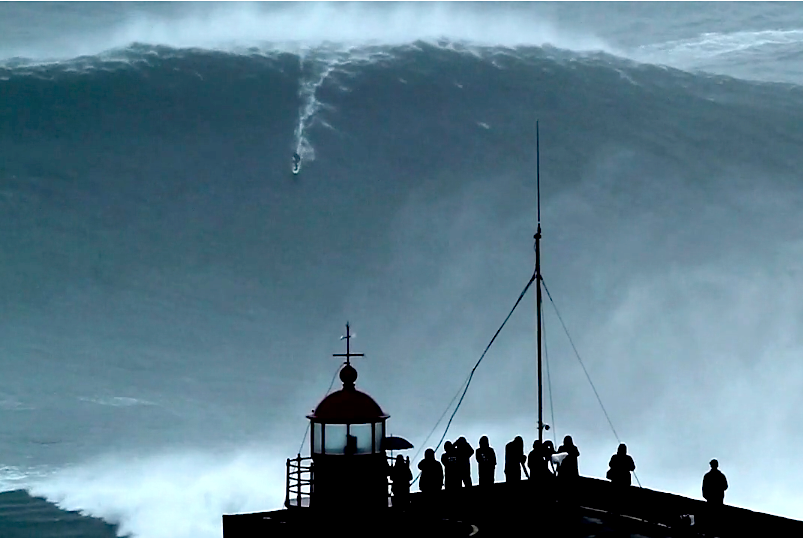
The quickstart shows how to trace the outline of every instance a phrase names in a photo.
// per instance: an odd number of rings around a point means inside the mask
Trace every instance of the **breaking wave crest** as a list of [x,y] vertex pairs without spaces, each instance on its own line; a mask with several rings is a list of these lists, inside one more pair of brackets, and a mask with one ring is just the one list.
[[389,5],[308,3],[279,5],[228,4],[217,7],[204,6],[177,13],[148,14],[135,9],[127,12],[124,17],[92,32],[66,33],[50,40],[45,36],[36,36],[19,45],[0,50],[0,58],[26,58],[32,60],[61,60],[83,56],[92,56],[128,47],[133,43],[157,44],[179,49],[210,50],[238,52],[255,47],[276,52],[299,54],[324,47],[347,49],[357,46],[401,46],[419,41],[433,43],[442,40],[470,43],[480,46],[534,46],[549,45],[571,50],[610,50],[604,41],[587,33],[579,33],[552,22],[549,17],[537,12],[521,12],[515,9],[496,13],[490,18],[484,9],[466,10],[457,5],[441,4],[403,4]]
[[30,495],[42,497],[64,509],[99,518],[117,526],[119,535],[135,538],[220,538],[222,531],[221,514],[258,511],[280,507],[283,502],[284,465],[282,459],[275,458],[266,450],[254,449],[211,454],[200,450],[177,453],[168,453],[146,456],[133,454],[113,456],[59,471],[27,488]]

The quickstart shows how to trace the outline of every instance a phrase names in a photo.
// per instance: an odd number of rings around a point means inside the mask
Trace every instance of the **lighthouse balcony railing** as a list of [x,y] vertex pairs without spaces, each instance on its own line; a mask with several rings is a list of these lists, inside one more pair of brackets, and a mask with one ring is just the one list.
[[[285,507],[301,507],[308,506],[310,498],[314,490],[314,472],[312,458],[298,456],[295,458],[288,458],[286,461],[286,486]],[[392,495],[392,478],[389,471],[387,479],[387,492],[389,499]],[[390,471],[395,463],[395,457],[387,455],[388,470]],[[409,466],[409,457],[405,461]]]
[[296,458],[292,459],[288,458],[286,464],[287,468],[286,479],[286,491],[285,508],[307,506],[313,490],[313,465],[311,457],[301,457],[300,453]]

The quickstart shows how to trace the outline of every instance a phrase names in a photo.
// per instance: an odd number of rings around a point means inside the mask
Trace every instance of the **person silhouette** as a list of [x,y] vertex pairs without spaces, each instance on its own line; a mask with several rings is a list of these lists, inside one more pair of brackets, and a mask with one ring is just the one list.
[[346,444],[344,448],[344,455],[352,455],[356,454],[357,448],[357,440],[356,436],[348,435],[347,433],[346,440]]
[[444,454],[440,457],[444,468],[445,488],[448,492],[463,486],[460,474],[460,459],[457,450],[449,440],[444,445]]
[[631,472],[635,470],[635,465],[631,456],[627,454],[627,448],[625,444],[621,443],[618,448],[617,453],[612,456],[609,463],[609,469],[606,476],[613,484],[625,486],[631,485]]
[[526,466],[526,457],[524,453],[524,446],[523,439],[519,435],[505,446],[505,473],[507,482],[514,482],[521,481],[521,472],[523,469],[529,479],[529,475]]
[[563,481],[571,480],[579,476],[578,459],[580,454],[579,450],[574,444],[571,436],[566,435],[564,438],[563,444],[558,448],[558,453],[566,453],[567,455],[560,464],[558,468],[557,476]]
[[479,441],[479,446],[475,453],[475,457],[478,463],[479,481],[479,486],[490,485],[494,483],[495,468],[497,463],[496,460],[495,451],[489,445],[489,441],[487,436],[482,436]]
[[554,477],[556,472],[556,468],[555,464],[552,460],[552,456],[556,453],[553,442],[550,440],[545,440],[542,445],[543,455],[545,462],[547,470],[550,476]]
[[404,506],[409,502],[410,484],[413,478],[409,467],[409,460],[406,461],[401,454],[396,457],[395,463],[390,472],[392,484],[391,488],[393,495],[393,506]]
[[427,495],[442,490],[444,475],[442,465],[435,457],[435,451],[430,448],[425,451],[425,456],[423,460],[419,462],[418,467],[421,472],[419,483],[419,487],[422,493]]
[[718,468],[718,461],[713,458],[710,462],[711,470],[704,475],[702,486],[702,493],[704,498],[711,504],[722,505],[724,501],[724,496],[725,492],[728,488],[727,480],[725,476]]
[[527,459],[527,465],[529,469],[530,477],[529,475],[530,480],[537,480],[542,478],[542,472],[545,462],[543,455],[543,446],[539,440],[535,440],[532,445],[532,449],[529,453]]
[[461,437],[455,442],[454,446],[459,460],[459,474],[463,486],[468,487],[472,487],[471,469],[470,458],[475,452],[474,450],[467,441],[465,437]]

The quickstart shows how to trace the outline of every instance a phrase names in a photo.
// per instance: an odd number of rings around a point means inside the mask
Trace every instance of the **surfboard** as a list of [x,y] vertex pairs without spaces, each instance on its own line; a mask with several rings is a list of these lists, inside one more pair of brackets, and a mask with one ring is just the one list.
[[300,162],[298,163],[293,163],[292,173],[295,175],[296,175],[299,173],[300,169]]

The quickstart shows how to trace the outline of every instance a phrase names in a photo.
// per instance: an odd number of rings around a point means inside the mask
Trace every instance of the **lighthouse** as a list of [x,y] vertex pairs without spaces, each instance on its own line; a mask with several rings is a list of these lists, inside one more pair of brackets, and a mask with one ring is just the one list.
[[286,459],[286,495],[283,509],[266,512],[223,515],[223,538],[292,538],[343,533],[352,538],[373,538],[380,534],[385,538],[406,538],[424,533],[445,538],[463,538],[477,533],[477,527],[467,522],[449,517],[442,513],[443,498],[438,494],[419,503],[405,502],[393,507],[389,493],[389,472],[391,468],[385,451],[411,449],[412,445],[403,438],[386,435],[388,415],[371,396],[356,388],[358,374],[351,360],[364,354],[351,352],[350,340],[353,336],[346,323],[346,352],[332,355],[345,360],[339,372],[342,388],[324,397],[307,417],[310,426],[309,455]]
[[346,353],[332,355],[345,358],[345,363],[339,373],[343,388],[324,397],[307,418],[310,422],[310,458],[297,458],[287,462],[287,508],[308,508],[316,511],[345,510],[354,511],[388,509],[388,461],[384,450],[387,415],[372,397],[356,388],[357,372],[351,362],[353,357],[362,357],[363,353],[351,353],[350,348],[350,326],[346,324]]

